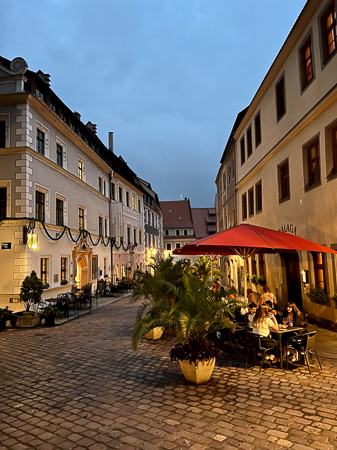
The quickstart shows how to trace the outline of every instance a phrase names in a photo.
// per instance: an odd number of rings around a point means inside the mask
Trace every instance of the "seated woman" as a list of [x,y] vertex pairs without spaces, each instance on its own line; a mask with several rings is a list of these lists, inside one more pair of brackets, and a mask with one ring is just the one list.
[[275,319],[278,324],[280,324],[282,323],[282,319],[281,318],[276,310],[276,308],[275,310],[271,301],[267,300],[265,303],[266,306],[268,306],[268,317],[272,318],[276,318]]
[[[278,331],[278,325],[275,319],[268,317],[268,307],[265,305],[260,305],[257,309],[256,313],[252,322],[253,328],[253,333],[258,334],[262,337],[261,342],[262,346],[266,348],[272,348],[277,349],[277,341],[272,339],[271,338],[271,331]],[[268,358],[272,361],[276,360],[276,355],[272,355]],[[257,356],[262,356],[261,354]]]
[[[287,305],[286,311],[283,314],[283,323],[289,327],[306,327],[305,319],[303,313],[299,311],[299,310],[295,303],[292,302]],[[295,330],[288,339],[288,345],[290,345],[295,349],[291,352],[292,358],[292,362],[298,361],[300,347],[298,344],[298,334]]]

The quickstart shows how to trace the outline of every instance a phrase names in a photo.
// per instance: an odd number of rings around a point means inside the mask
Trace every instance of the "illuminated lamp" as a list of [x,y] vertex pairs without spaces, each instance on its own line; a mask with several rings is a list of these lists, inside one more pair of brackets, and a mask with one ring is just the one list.
[[27,238],[27,244],[28,248],[35,250],[37,249],[38,243],[38,235],[32,231],[28,233]]

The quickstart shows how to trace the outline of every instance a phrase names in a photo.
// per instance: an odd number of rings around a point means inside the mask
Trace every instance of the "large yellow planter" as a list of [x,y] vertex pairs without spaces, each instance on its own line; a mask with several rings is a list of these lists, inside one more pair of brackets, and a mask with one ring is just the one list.
[[194,384],[199,384],[207,382],[211,377],[215,364],[216,358],[212,358],[208,360],[199,361],[197,365],[193,362],[191,363],[187,360],[179,361],[180,366],[182,371],[184,375],[187,380]]
[[160,339],[164,331],[164,327],[157,327],[149,331],[145,336],[145,338],[149,340],[155,340]]

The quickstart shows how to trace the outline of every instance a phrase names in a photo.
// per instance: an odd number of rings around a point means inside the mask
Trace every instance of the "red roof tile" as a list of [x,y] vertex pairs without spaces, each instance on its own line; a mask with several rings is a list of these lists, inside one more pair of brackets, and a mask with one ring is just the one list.
[[160,201],[160,205],[163,213],[163,222],[164,228],[193,228],[193,224],[192,220],[190,204],[189,199],[174,201]]
[[215,208],[192,208],[191,210],[196,240],[207,236],[210,234],[213,234],[216,230],[216,225]]

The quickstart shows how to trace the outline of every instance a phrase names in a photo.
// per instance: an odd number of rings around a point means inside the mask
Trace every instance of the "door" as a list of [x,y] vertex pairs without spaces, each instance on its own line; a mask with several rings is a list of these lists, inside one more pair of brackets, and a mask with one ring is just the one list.
[[300,311],[302,311],[302,299],[301,282],[300,275],[299,258],[297,252],[292,253],[284,255],[285,264],[286,270],[287,288],[288,296],[288,302],[293,302],[296,304]]

